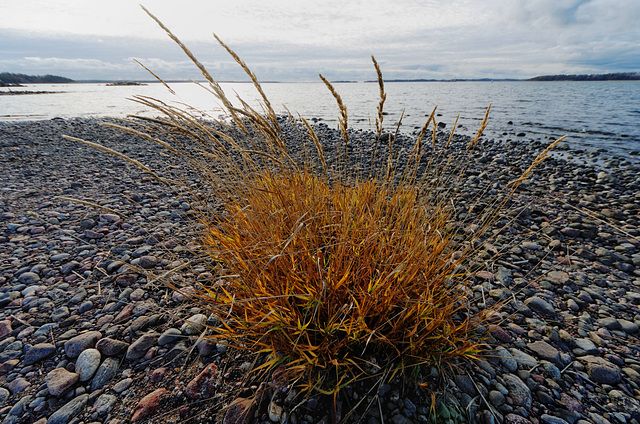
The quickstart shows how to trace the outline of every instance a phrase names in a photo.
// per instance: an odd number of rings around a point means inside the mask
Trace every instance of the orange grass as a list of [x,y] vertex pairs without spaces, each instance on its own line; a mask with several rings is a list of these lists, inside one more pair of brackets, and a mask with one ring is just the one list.
[[350,185],[332,184],[308,172],[275,175],[265,172],[250,179],[251,188],[242,203],[228,205],[228,211],[233,218],[214,223],[204,220],[203,244],[212,258],[223,263],[226,270],[236,277],[209,288],[216,311],[226,318],[220,336],[233,338],[244,348],[273,354],[273,364],[286,357],[288,368],[300,377],[311,371],[334,369],[356,375],[361,373],[362,364],[372,360],[386,364],[400,358],[408,362],[436,362],[474,355],[478,347],[471,334],[478,324],[478,316],[467,315],[465,280],[452,275],[461,261],[447,226],[453,210],[442,206],[425,204],[413,186],[393,186],[375,181],[355,181]]

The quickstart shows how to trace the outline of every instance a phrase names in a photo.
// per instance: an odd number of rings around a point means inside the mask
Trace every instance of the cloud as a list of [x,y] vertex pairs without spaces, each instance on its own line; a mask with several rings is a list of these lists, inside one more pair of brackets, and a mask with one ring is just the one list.
[[[375,54],[387,78],[420,78],[529,77],[544,73],[595,73],[640,69],[637,41],[640,37],[640,2],[633,0],[454,0],[445,3],[434,0],[399,0],[391,5],[385,0],[351,1],[329,0],[313,4],[291,0],[233,2],[220,9],[212,2],[185,0],[178,10],[174,1],[146,1],[149,8],[177,34],[220,80],[245,79],[242,71],[215,41],[211,35],[214,30],[240,55],[263,80],[293,80],[316,81],[318,71],[333,79],[370,79],[374,77],[369,56]],[[166,79],[202,78],[200,73],[160,28],[129,0],[116,0],[107,10],[91,2],[62,0],[54,5],[34,0],[28,2],[11,2],[14,14],[20,11],[32,13],[30,20],[9,19],[5,13],[0,18],[0,58],[0,65],[10,71],[30,69],[50,73],[49,65],[73,78],[140,79],[149,77],[131,58],[142,58],[146,65]]]

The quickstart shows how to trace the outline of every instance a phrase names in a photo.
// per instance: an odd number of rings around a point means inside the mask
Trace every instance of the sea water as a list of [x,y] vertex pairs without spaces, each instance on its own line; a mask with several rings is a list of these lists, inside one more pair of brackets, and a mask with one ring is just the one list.
[[[640,81],[558,82],[500,81],[484,82],[386,82],[387,97],[383,124],[388,131],[394,131],[399,121],[401,132],[418,132],[436,106],[436,120],[444,124],[443,131],[451,130],[459,114],[457,133],[472,135],[478,129],[487,107],[492,105],[486,137],[498,139],[538,140],[546,141],[568,134],[568,143],[572,148],[599,151],[606,156],[619,156],[637,163],[640,159]],[[0,121],[16,121],[79,117],[92,118],[137,115],[152,116],[158,113],[131,99],[137,96],[153,97],[175,105],[195,108],[194,114],[206,118],[219,118],[222,113],[219,101],[203,87],[193,83],[169,84],[176,94],[171,94],[160,82],[137,86],[109,86],[105,84],[42,84],[0,89],[4,91],[47,91],[51,94],[9,95],[0,96]],[[317,119],[335,128],[339,114],[335,100],[322,82],[314,83],[264,83],[263,88],[276,112]],[[379,91],[377,83],[336,83],[335,87],[348,109],[349,125],[354,128],[375,129]],[[232,100],[238,95],[255,107],[260,108],[260,95],[250,83],[221,83],[222,87]]]

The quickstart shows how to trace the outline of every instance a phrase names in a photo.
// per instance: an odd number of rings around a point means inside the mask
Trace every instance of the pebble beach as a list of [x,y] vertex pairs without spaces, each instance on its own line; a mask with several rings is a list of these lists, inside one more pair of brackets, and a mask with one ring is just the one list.
[[[164,165],[162,150],[128,134],[99,125],[96,119],[58,119],[0,124],[0,423],[76,424],[173,423],[312,423],[363,422],[369,424],[429,423],[431,403],[425,392],[400,377],[372,388],[358,385],[344,390],[331,413],[327,398],[318,395],[301,402],[292,390],[271,389],[255,397],[260,382],[254,380],[255,357],[207,339],[208,326],[214,319],[205,309],[167,288],[159,277],[189,260],[193,248],[188,200],[119,158],[62,138],[62,134],[98,142],[160,170]],[[485,424],[640,424],[640,167],[615,160],[590,163],[564,145],[561,157],[548,158],[512,197],[516,206],[511,225],[487,245],[488,265],[473,277],[471,300],[479,308],[504,301],[487,341],[489,350],[478,363],[462,366],[453,375],[439,376],[439,420]],[[523,172],[545,145],[540,140],[482,140],[466,173],[465,191],[482,191],[489,184],[499,188]],[[189,292],[189,286],[211,277],[205,268],[194,267],[171,275],[172,282]],[[320,125],[317,132],[326,139],[340,140],[339,131]],[[416,134],[404,134],[396,139],[398,147],[411,146]],[[366,131],[357,131],[353,137],[367,137]],[[461,145],[468,138],[456,136]]]

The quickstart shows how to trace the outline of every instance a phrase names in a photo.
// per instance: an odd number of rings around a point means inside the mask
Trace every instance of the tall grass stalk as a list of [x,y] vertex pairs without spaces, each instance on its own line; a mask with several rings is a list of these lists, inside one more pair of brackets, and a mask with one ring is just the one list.
[[[156,118],[137,117],[115,127],[143,137],[161,147],[180,164],[183,175],[162,176],[139,162],[89,142],[71,138],[124,158],[146,173],[189,194],[200,229],[197,238],[215,278],[199,284],[193,299],[222,318],[212,337],[237,347],[265,355],[262,369],[285,366],[291,383],[306,390],[334,393],[350,381],[375,375],[391,375],[400,370],[431,363],[440,366],[476,358],[482,346],[482,329],[486,323],[487,311],[475,312],[469,300],[471,274],[469,266],[506,201],[531,172],[531,168],[488,202],[490,206],[463,220],[458,219],[461,185],[473,150],[487,125],[489,108],[476,135],[465,148],[452,147],[453,133],[439,140],[433,109],[409,154],[394,151],[396,137],[383,134],[385,92],[381,69],[372,57],[379,84],[380,98],[376,115],[374,143],[358,145],[349,136],[347,108],[335,87],[320,75],[338,105],[341,146],[322,138],[306,120],[283,119],[275,113],[257,78],[231,48],[214,36],[246,73],[263,100],[260,112],[241,99],[237,108],[206,69],[174,34],[147,11],[197,66],[207,81],[207,89],[223,104],[229,120],[201,121],[193,111],[146,97],[136,97],[136,101],[157,111]],[[477,197],[463,203],[470,210],[480,203]],[[474,222],[476,231],[461,231]],[[531,166],[545,158],[546,150]]]

